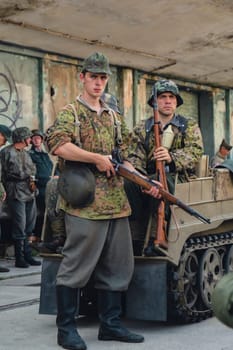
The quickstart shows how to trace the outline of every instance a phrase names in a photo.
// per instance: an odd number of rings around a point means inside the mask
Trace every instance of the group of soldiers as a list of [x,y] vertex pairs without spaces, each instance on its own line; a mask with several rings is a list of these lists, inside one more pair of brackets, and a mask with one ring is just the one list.
[[[50,152],[62,160],[61,171],[57,184],[59,194],[58,199],[60,205],[56,208],[62,212],[63,229],[62,250],[63,257],[56,277],[58,344],[67,349],[86,349],[86,345],[76,329],[74,317],[78,307],[76,300],[80,290],[92,276],[97,290],[100,324],[98,340],[113,340],[136,343],[144,340],[143,336],[131,332],[123,326],[120,320],[121,308],[121,293],[127,289],[132,276],[134,265],[132,239],[128,218],[129,216],[131,227],[134,221],[147,225],[149,208],[153,209],[160,202],[161,196],[156,186],[146,190],[117,176],[112,159],[116,153],[120,162],[134,172],[150,178],[157,184],[159,178],[154,177],[156,160],[164,164],[171,192],[175,181],[184,181],[195,174],[196,165],[203,153],[203,144],[200,129],[196,121],[177,114],[176,109],[184,102],[174,81],[163,79],[155,83],[156,95],[151,94],[147,104],[153,107],[153,99],[157,100],[161,134],[166,134],[167,129],[172,136],[169,145],[163,143],[155,149],[154,123],[152,118],[143,121],[130,132],[113,97],[111,104],[102,97],[111,72],[108,60],[102,53],[94,53],[85,60],[79,77],[83,85],[83,92],[72,103],[65,106],[58,114],[54,124],[48,129],[46,139]],[[84,169],[91,185],[93,175],[95,179],[94,196],[85,194],[87,187],[83,180],[76,197],[74,185],[75,167]],[[51,240],[44,248],[57,250],[59,239],[55,234],[55,241]],[[94,191],[90,185],[90,192]],[[62,177],[63,170],[66,175]],[[79,199],[75,202],[74,197]]]
[[[42,132],[36,129],[31,131],[28,127],[21,127],[14,129],[11,133],[10,129],[2,125],[0,128],[0,134],[5,136],[4,141],[1,146],[1,201],[7,204],[8,213],[10,217],[10,235],[9,240],[13,240],[15,249],[15,267],[24,268],[34,265],[40,265],[41,262],[33,258],[31,242],[36,238],[40,239],[42,224],[40,218],[43,215],[45,206],[45,188],[50,176],[53,165],[48,154],[42,148],[44,136]],[[35,228],[37,231],[37,238],[35,235]]]
[[[144,119],[129,132],[115,97],[104,93],[111,74],[109,62],[106,56],[97,52],[85,58],[79,78],[83,86],[83,90],[76,100],[65,106],[57,115],[53,124],[46,132],[46,143],[50,153],[59,159],[59,177],[48,182],[46,191],[45,224],[47,231],[40,247],[42,251],[62,253],[63,257],[56,277],[57,323],[58,330],[57,339],[58,344],[66,349],[86,350],[87,346],[77,330],[75,319],[78,313],[78,294],[92,276],[98,297],[98,312],[100,323],[98,340],[113,340],[132,343],[144,342],[144,337],[128,330],[121,322],[121,295],[128,287],[134,270],[134,257],[131,232],[130,228],[134,226],[144,230],[148,223],[150,213],[157,208],[161,200],[161,195],[157,187],[153,186],[148,190],[118,176],[111,158],[117,153],[118,161],[132,171],[151,179],[156,185],[161,185],[159,177],[155,177],[156,171],[156,162],[161,162],[164,167],[169,190],[173,193],[175,183],[195,176],[196,165],[203,154],[203,144],[201,132],[197,122],[189,117],[184,117],[175,111],[184,103],[176,84],[172,80],[162,79],[156,82],[148,102],[154,112],[156,99],[161,139],[160,145],[155,149],[154,116]],[[27,177],[35,174],[35,170],[32,166]],[[27,144],[26,137],[16,141]],[[23,184],[25,179],[20,177],[19,186]],[[3,159],[7,158],[7,153],[3,152]],[[164,137],[169,134],[169,143]],[[166,218],[169,226],[169,213]],[[27,194],[33,197],[33,191]],[[20,174],[20,167],[16,175]],[[26,161],[25,154],[21,153]]]

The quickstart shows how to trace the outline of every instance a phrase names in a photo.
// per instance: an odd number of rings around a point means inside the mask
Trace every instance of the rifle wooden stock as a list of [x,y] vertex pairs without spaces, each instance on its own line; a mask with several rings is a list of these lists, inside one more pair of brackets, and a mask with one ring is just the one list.
[[129,180],[137,184],[143,188],[144,189],[149,190],[154,186],[158,188],[161,195],[163,199],[173,205],[177,205],[178,206],[186,212],[191,215],[194,216],[202,222],[210,224],[210,219],[205,217],[183,202],[166,190],[161,186],[157,184],[150,179],[141,175],[141,174],[135,171],[132,171],[126,167],[126,166],[114,159],[111,159],[112,164],[113,163],[116,173]]
[[[162,248],[167,248],[166,228],[167,224],[165,218],[165,205],[164,201],[161,201],[158,207],[157,212],[157,220],[156,233],[154,242],[156,246],[157,245],[164,247]],[[161,146],[161,125],[158,111],[157,100],[157,90],[154,84],[153,90],[153,94],[154,98],[153,101],[154,123],[154,137],[155,149]],[[164,161],[155,160],[156,174],[156,180],[160,182],[163,186],[165,190],[168,190],[167,181],[165,172]]]

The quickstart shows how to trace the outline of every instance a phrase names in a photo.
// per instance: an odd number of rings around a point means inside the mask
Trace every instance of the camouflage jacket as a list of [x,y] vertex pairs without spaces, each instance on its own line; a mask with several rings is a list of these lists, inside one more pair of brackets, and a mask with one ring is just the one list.
[[35,193],[32,193],[29,188],[30,176],[35,176],[36,172],[36,168],[30,157],[29,153],[25,150],[16,150],[13,145],[9,145],[2,150],[1,153],[2,177],[2,181],[7,194],[7,198],[15,199],[23,201],[29,201],[35,197]]
[[[115,145],[115,124],[113,115],[110,109],[104,104],[99,114],[92,110],[79,99],[73,103],[78,117],[78,124],[73,111],[69,104],[62,110],[58,114],[53,126],[48,129],[46,137],[47,145],[51,153],[58,147],[68,142],[71,142],[84,149],[90,152],[97,153],[104,155],[110,155]],[[131,211],[123,186],[123,179],[118,176],[107,178],[105,173],[101,173],[94,167],[92,167],[96,181],[95,201],[90,205],[81,209],[75,209],[62,199],[60,203],[61,209],[70,214],[84,218],[97,220],[126,217],[130,215]],[[128,153],[128,146],[130,142],[130,134],[122,117],[117,114],[117,118],[121,123],[122,143],[120,147],[124,159],[127,159]]]
[[[170,163],[167,170],[171,173],[180,173],[187,172],[188,175],[195,173],[195,166],[203,154],[203,143],[200,129],[196,122],[192,119],[188,119],[179,115],[174,115],[170,123],[165,126],[164,130],[170,125],[171,125],[174,136],[172,144],[169,150],[172,160],[171,165]],[[152,117],[141,122],[134,128],[133,139],[129,153],[129,159],[136,169],[145,174],[153,174],[155,171],[155,160],[153,156],[154,148],[154,119]]]

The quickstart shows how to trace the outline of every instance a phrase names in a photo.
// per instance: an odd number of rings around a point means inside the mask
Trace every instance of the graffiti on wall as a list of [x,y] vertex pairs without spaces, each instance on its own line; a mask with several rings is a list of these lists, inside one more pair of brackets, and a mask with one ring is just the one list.
[[6,125],[10,128],[15,128],[19,120],[22,119],[22,100],[20,100],[15,80],[11,71],[6,64],[2,63],[0,65],[0,113],[1,123]]

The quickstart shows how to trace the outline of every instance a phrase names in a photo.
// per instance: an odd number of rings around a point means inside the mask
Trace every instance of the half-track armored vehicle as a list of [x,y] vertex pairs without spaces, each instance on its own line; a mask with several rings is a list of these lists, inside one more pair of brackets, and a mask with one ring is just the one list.
[[[174,320],[182,322],[196,322],[212,316],[211,295],[216,284],[223,274],[233,270],[233,181],[232,174],[227,168],[220,168],[214,170],[211,176],[201,177],[176,185],[175,196],[195,210],[210,219],[210,223],[204,223],[177,206],[173,207],[167,238],[168,247],[166,253],[153,256],[145,256],[143,248],[144,242],[135,242],[137,247],[141,244],[141,253],[135,252],[135,271],[130,285],[124,299],[124,310],[127,318],[146,320],[163,321]],[[54,302],[55,276],[61,257],[57,254],[42,254],[43,258],[42,280],[40,306],[40,313],[56,313],[56,306]],[[89,286],[81,292],[81,310],[85,313],[90,311],[90,305],[95,303],[95,298]]]

